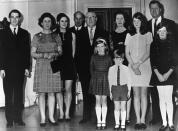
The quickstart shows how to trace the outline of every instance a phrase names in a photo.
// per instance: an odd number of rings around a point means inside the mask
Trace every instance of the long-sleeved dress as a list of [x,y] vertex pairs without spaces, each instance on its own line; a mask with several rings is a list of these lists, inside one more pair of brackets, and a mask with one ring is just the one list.
[[110,94],[109,89],[108,74],[109,68],[112,64],[112,60],[110,56],[109,55],[105,55],[101,56],[103,55],[94,54],[91,59],[90,66],[91,77],[90,84],[89,92],[95,95],[105,95],[109,96]]
[[[61,77],[60,72],[54,73],[52,71],[50,63],[52,60],[53,59],[49,59],[39,58],[40,59],[36,59],[35,71],[34,78],[34,89],[32,89],[36,92],[60,92],[61,90],[62,85],[61,84]],[[58,51],[58,46],[61,46],[62,44],[60,37],[56,34],[52,33],[48,34],[45,34],[40,32],[40,33],[34,35],[31,46],[37,48],[37,53],[54,53]]]
[[[154,42],[153,49],[152,53],[153,59],[152,63],[153,69],[157,69],[162,75],[167,72],[170,70],[168,69],[173,69],[173,71],[175,68],[175,63],[173,55],[174,42],[170,40],[160,40],[159,38]],[[160,82],[157,77],[154,71],[152,74],[152,75],[151,79],[150,84],[155,86],[160,85],[173,85],[175,81],[175,71],[174,71],[173,72],[167,80],[163,82]]]

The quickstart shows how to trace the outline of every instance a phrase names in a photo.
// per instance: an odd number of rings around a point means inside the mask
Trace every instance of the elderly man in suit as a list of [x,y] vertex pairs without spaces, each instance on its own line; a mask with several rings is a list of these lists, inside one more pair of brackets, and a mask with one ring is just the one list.
[[3,79],[3,85],[5,96],[5,114],[7,122],[6,126],[12,128],[13,124],[19,126],[25,126],[25,124],[22,119],[22,112],[24,107],[23,100],[24,91],[23,89],[24,79],[24,75],[29,76],[30,60],[30,36],[28,32],[20,27],[20,25],[22,21],[22,15],[19,10],[14,9],[9,13],[10,25],[6,28],[1,31],[1,49],[0,53],[1,57],[0,68],[0,74]]
[[[81,77],[80,69],[81,67],[81,62],[79,58],[80,58],[82,54],[80,54],[81,50],[80,49],[82,43],[83,37],[82,38],[84,28],[85,20],[85,15],[80,11],[76,11],[73,16],[74,18],[74,27],[73,25],[70,29],[70,31],[74,33],[76,37],[76,52],[74,57],[74,61],[76,66],[76,71],[78,75],[78,77],[82,78]],[[75,111],[75,107],[76,97],[75,99],[76,91],[75,82],[73,82],[72,93],[72,99],[70,111],[70,115],[73,116]],[[83,84],[83,81],[82,82]]]
[[[149,4],[150,13],[152,17],[152,18],[149,22],[149,29],[151,33],[152,31],[153,39],[153,43],[151,44],[150,51],[150,60],[152,65],[154,58],[153,56],[152,58],[152,53],[155,43],[156,45],[155,40],[158,37],[155,37],[157,32],[157,27],[160,25],[165,26],[169,28],[168,30],[172,32],[170,32],[175,38],[175,22],[171,20],[164,18],[164,8],[163,4],[156,0],[152,0]],[[150,89],[152,104],[152,121],[151,119],[150,124],[155,124],[161,121],[161,115],[159,107],[159,102],[158,91],[156,87],[153,87],[151,88]]]

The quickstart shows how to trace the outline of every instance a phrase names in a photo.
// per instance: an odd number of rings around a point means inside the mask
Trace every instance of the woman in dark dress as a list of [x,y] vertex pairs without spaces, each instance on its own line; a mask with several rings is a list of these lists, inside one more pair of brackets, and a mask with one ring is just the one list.
[[[160,108],[162,119],[162,125],[160,129],[160,131],[162,131],[166,130],[167,126],[168,125],[169,125],[170,131],[174,131],[173,120],[173,103],[172,99],[173,87],[175,80],[175,63],[173,58],[173,54],[174,40],[172,37],[172,34],[171,34],[166,26],[160,25],[160,28],[158,25],[158,31],[156,35],[157,35],[155,40],[152,54],[154,59],[152,65],[154,70],[153,71],[151,81],[151,85],[156,86],[157,86],[159,97]],[[168,119],[167,120],[166,113],[168,117]]]
[[[64,116],[66,120],[70,120],[69,112],[72,98],[71,91],[73,79],[75,78],[75,73],[74,62],[73,57],[74,59],[75,49],[75,40],[76,42],[75,34],[69,31],[69,22],[70,24],[69,18],[66,14],[62,13],[61,13],[57,15],[57,18],[58,28],[56,32],[60,35],[62,42],[63,56],[62,54],[61,60],[62,66],[61,73],[61,77],[63,81],[64,87],[64,98],[62,92],[58,93],[57,96],[60,113],[59,121],[64,119]],[[64,115],[63,107],[63,97],[64,99],[65,106],[66,108],[65,113]]]
[[[112,32],[111,33],[111,47],[112,51],[116,50],[117,49],[121,50],[121,52],[125,52],[125,43],[124,45],[125,41],[126,35],[128,32],[126,25],[127,25],[126,18],[126,17],[125,13],[121,12],[116,12],[115,17],[115,23],[116,27],[114,31]],[[131,100],[130,98],[127,102],[127,113],[126,124],[129,124],[130,122],[130,110],[131,104]],[[128,66],[128,62],[124,54],[124,59],[123,64],[127,66]]]

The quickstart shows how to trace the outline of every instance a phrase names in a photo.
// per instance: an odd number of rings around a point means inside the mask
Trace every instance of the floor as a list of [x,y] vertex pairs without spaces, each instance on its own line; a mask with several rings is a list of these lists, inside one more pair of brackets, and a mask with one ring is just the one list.
[[[27,108],[25,108],[23,117],[26,124],[26,126],[24,127],[20,127],[6,128],[6,122],[4,114],[4,110],[2,107],[0,110],[0,131],[95,131],[95,122],[96,120],[94,119],[87,123],[82,125],[78,123],[80,120],[82,116],[82,102],[80,102],[80,103],[76,105],[76,111],[74,116],[70,122],[60,122],[58,126],[52,126],[48,124],[46,127],[40,127],[39,124],[40,119],[38,107],[37,105],[32,106]],[[108,114],[107,119],[107,127],[106,131],[113,131],[114,122],[114,118],[112,115]],[[161,124],[160,122],[159,124],[151,126],[150,125],[146,125],[149,127],[143,131],[158,131]],[[131,124],[128,126],[127,127],[126,131],[135,131],[134,128],[134,124],[135,124],[133,119],[134,115],[134,113],[132,110],[131,115],[133,116],[131,120]],[[176,110],[174,124],[175,122],[176,131],[178,131],[178,107]],[[147,118],[147,124],[150,119],[150,117],[149,119],[150,113],[148,113]],[[168,131],[168,129],[166,130]]]

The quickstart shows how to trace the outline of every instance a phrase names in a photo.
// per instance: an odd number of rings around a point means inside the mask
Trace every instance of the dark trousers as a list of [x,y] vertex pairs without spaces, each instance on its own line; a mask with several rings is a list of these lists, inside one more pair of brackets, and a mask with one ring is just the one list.
[[94,98],[90,93],[89,95],[88,89],[89,91],[89,86],[90,78],[88,77],[82,77],[78,76],[80,77],[81,87],[82,85],[83,100],[83,119],[87,119],[87,120],[91,119],[92,114],[92,110],[94,103]]
[[24,107],[23,100],[24,102],[23,96],[24,92],[23,90],[24,76],[24,72],[18,72],[19,74],[14,75],[13,72],[5,71],[6,74],[4,79],[3,80],[3,86],[5,97],[5,115],[7,122],[17,122],[22,120],[22,112]]
[[152,102],[152,120],[156,121],[160,121],[161,120],[161,116],[159,104],[159,97],[157,87],[150,87],[150,91]]

